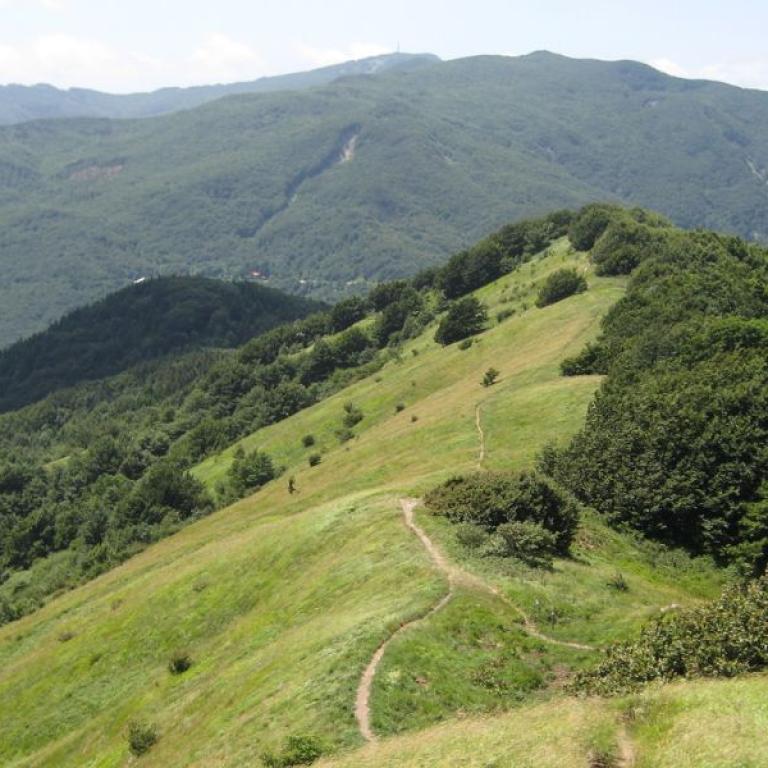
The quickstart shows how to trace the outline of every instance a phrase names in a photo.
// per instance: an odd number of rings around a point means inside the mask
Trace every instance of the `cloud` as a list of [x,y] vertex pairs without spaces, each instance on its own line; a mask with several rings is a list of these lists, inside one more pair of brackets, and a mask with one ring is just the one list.
[[219,33],[210,36],[193,54],[190,61],[194,70],[198,71],[209,79],[214,78],[229,79],[244,76],[257,77],[257,71],[263,70],[264,64],[261,57],[254,49],[223,34]]
[[149,89],[170,85],[187,85],[213,83],[238,79],[253,79],[264,74],[264,63],[258,52],[246,44],[219,33],[207,37],[191,54],[172,60],[150,56],[142,52],[121,50],[99,40],[63,34],[44,35],[11,45],[0,43],[0,83],[14,82],[23,84],[50,83],[60,87],[86,87],[119,92]]
[[356,60],[391,53],[393,48],[376,43],[366,42],[353,42],[341,48],[319,48],[300,43],[295,46],[296,52],[305,60],[313,66],[319,67],[333,65],[352,60]]
[[647,62],[653,67],[673,76],[690,79],[701,79],[714,80],[749,88],[768,89],[768,57],[724,60],[718,63],[695,67],[684,67],[670,58],[655,58]]

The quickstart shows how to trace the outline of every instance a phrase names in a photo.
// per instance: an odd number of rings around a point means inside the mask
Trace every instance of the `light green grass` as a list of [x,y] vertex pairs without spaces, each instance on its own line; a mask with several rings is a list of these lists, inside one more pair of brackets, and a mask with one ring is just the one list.
[[768,676],[754,675],[732,680],[699,680],[652,687],[640,695],[627,700],[560,698],[493,717],[461,717],[421,731],[391,738],[318,763],[318,768],[515,768],[586,768],[596,749],[618,755],[618,736],[623,721],[633,750],[636,768],[764,768],[768,763]]
[[[597,335],[600,318],[623,291],[623,280],[589,277],[590,291],[541,310],[532,307],[537,282],[567,262],[587,271],[584,255],[568,253],[562,242],[551,253],[479,292],[492,313],[515,306],[517,314],[483,333],[468,351],[433,343],[434,326],[405,346],[400,359],[325,401],[245,438],[243,445],[265,449],[296,478],[297,493],[289,496],[285,475],[255,495],[190,526],[87,585],[59,597],[33,615],[0,629],[0,764],[15,766],[116,766],[130,764],[125,735],[128,720],[137,716],[157,723],[160,741],[141,761],[145,766],[256,766],[262,749],[276,747],[290,734],[315,733],[331,751],[360,744],[352,712],[358,678],[375,648],[398,624],[424,612],[447,588],[415,538],[402,524],[397,498],[422,492],[452,473],[474,469],[479,452],[474,410],[480,404],[488,451],[485,467],[525,468],[548,440],[564,440],[579,427],[598,379],[561,379],[558,362]],[[550,695],[557,664],[578,663],[582,656],[532,645],[502,601],[463,592],[449,608],[405,633],[392,645],[373,693],[373,723],[391,733],[471,712],[496,711],[519,705],[521,697]],[[555,603],[563,618],[551,633],[593,640],[625,635],[662,603],[691,601],[714,591],[720,579],[711,569],[680,561],[661,568],[642,547],[588,519],[574,561],[560,561],[552,574],[499,569],[497,564],[468,560],[444,523],[419,512],[419,519],[446,551],[492,580],[541,619],[536,600]],[[519,749],[541,757],[537,765],[578,765],[605,719],[601,704],[548,703],[568,721],[549,730],[550,743],[535,745],[530,734],[520,734],[503,749]],[[334,434],[348,400],[365,413],[353,440],[340,446]],[[194,469],[204,482],[215,485],[230,465],[234,447]],[[171,652],[186,648],[195,662],[186,674],[173,678],[165,668]],[[630,592],[620,597],[607,591],[605,579],[619,568],[627,572]],[[497,735],[479,724],[476,737],[494,754]],[[482,372],[491,365],[502,371],[498,385],[482,387]],[[319,467],[307,467],[307,455],[320,449],[324,457]],[[300,437],[314,433],[319,445],[305,450]],[[543,709],[529,711],[532,719],[548,717]]]

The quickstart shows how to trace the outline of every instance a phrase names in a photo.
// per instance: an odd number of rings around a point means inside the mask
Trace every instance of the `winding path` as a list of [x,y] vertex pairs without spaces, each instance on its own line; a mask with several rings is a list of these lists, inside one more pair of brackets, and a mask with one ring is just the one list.
[[485,458],[485,437],[481,422],[481,405],[478,403],[476,407],[475,416],[475,422],[479,437],[479,451],[477,465],[478,470],[482,468],[482,464]]
[[358,686],[355,708],[355,714],[360,732],[365,740],[371,742],[377,740],[370,723],[370,695],[376,672],[390,643],[409,628],[433,615],[445,607],[454,595],[454,580],[451,567],[423,530],[415,523],[413,511],[419,500],[414,499],[401,499],[400,504],[403,512],[405,525],[418,537],[439,570],[447,576],[448,584],[448,592],[425,615],[403,624],[386,640],[378,648],[364,671]]
[[[594,646],[558,640],[541,633],[532,619],[518,605],[513,602],[497,588],[465,570],[448,562],[444,555],[415,521],[414,510],[419,503],[418,499],[404,499],[399,500],[406,527],[419,539],[437,568],[446,577],[448,584],[448,592],[425,614],[402,625],[378,647],[363,673],[358,686],[355,707],[355,715],[361,735],[369,743],[377,740],[372,728],[370,718],[370,697],[374,678],[387,648],[393,640],[410,628],[432,616],[446,606],[455,594],[455,589],[457,585],[490,593],[518,613],[522,620],[524,632],[530,636],[549,644],[585,651],[595,650]],[[479,406],[477,408],[479,429]]]

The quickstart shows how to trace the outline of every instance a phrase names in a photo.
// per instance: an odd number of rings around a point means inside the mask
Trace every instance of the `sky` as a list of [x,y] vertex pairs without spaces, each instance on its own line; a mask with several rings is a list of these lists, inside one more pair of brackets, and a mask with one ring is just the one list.
[[0,0],[0,84],[45,82],[61,87],[85,87],[120,93],[175,86],[251,80],[263,76],[299,71],[397,50],[434,53],[446,59],[482,54],[519,55],[542,49],[577,57],[641,60],[676,76],[715,79],[747,87],[768,89],[768,49],[764,38],[768,25],[768,0],[634,0],[527,0],[353,0],[216,0],[212,2],[173,0]]

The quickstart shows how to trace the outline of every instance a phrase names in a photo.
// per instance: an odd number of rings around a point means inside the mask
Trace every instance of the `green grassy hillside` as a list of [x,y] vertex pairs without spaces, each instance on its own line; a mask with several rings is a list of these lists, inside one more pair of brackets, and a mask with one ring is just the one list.
[[[579,428],[600,377],[561,378],[558,363],[597,336],[600,318],[623,293],[625,278],[596,278],[584,254],[572,254],[563,240],[548,253],[479,291],[492,313],[513,308],[516,314],[496,322],[467,349],[434,343],[434,324],[402,347],[400,357],[337,394],[243,439],[244,446],[265,448],[288,470],[253,496],[193,524],[90,583],[54,599],[36,613],[0,628],[0,762],[12,766],[130,765],[126,731],[135,717],[157,727],[158,741],[140,762],[148,766],[258,765],[263,750],[279,750],[288,736],[313,735],[327,751],[356,749],[363,743],[353,713],[358,682],[375,649],[404,623],[421,618],[449,589],[445,576],[403,521],[398,499],[419,494],[454,472],[473,469],[482,457],[483,466],[525,468],[548,440],[563,442]],[[388,647],[371,692],[371,721],[380,735],[412,730],[452,717],[437,729],[381,742],[341,758],[343,765],[489,765],[517,757],[531,765],[584,765],[589,751],[613,748],[618,730],[619,705],[556,697],[570,671],[590,662],[596,652],[555,644],[551,639],[596,646],[633,633],[640,621],[671,603],[691,604],[717,593],[724,576],[709,564],[609,530],[595,515],[585,514],[571,560],[557,560],[551,573],[472,560],[444,523],[417,509],[415,519],[452,565],[465,569],[446,608],[398,634]],[[650,759],[672,755],[668,728],[679,728],[674,742],[701,726],[684,712],[715,716],[710,684],[647,695],[651,714],[631,724],[632,738]],[[538,283],[565,264],[586,273],[590,290],[540,310],[532,306]],[[195,474],[213,488],[232,461],[235,446],[197,466]],[[335,436],[348,401],[363,413],[354,438],[341,444]],[[751,726],[760,722],[756,695],[749,694],[743,732],[733,743],[745,756]],[[187,651],[193,664],[183,675],[171,675],[166,665],[175,651]],[[698,765],[719,765],[713,739],[698,743]],[[521,620],[519,604],[549,638],[534,636]],[[500,371],[499,383],[486,389],[480,379],[490,364]],[[619,594],[606,583],[619,570],[630,588]],[[654,702],[663,700],[675,719],[653,719]],[[513,714],[478,720],[467,715],[502,713],[514,707]],[[313,433],[317,445],[305,449],[301,437]],[[321,464],[308,466],[311,451],[322,454]],[[296,493],[289,494],[286,475],[294,476]]]
[[508,220],[596,199],[612,199],[653,206],[680,224],[730,230],[749,237],[767,236],[765,171],[768,146],[762,127],[768,117],[768,95],[718,84],[674,79],[638,63],[579,61],[540,52],[520,58],[480,57],[426,65],[364,78],[346,78],[311,91],[233,96],[190,111],[147,120],[121,121],[79,119],[35,122],[0,129],[0,263],[5,278],[0,285],[0,345],[41,329],[68,310],[88,302],[145,273],[182,271],[229,278],[257,269],[270,274],[275,286],[334,298],[381,280],[412,273],[473,242]]

